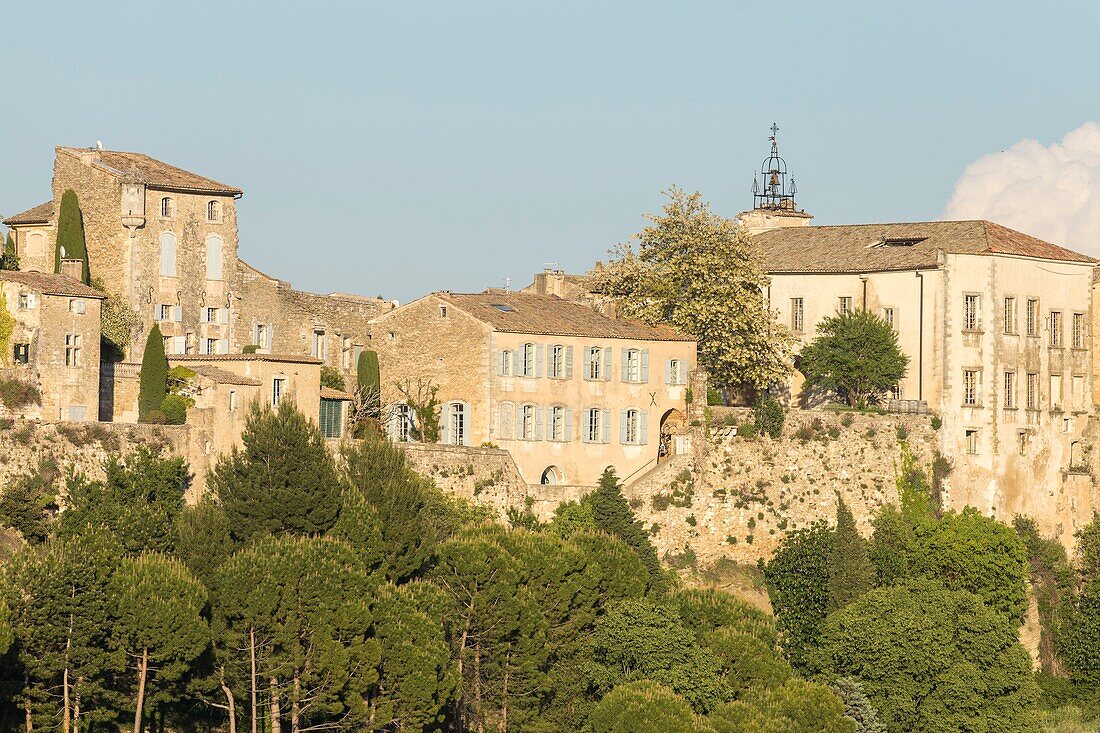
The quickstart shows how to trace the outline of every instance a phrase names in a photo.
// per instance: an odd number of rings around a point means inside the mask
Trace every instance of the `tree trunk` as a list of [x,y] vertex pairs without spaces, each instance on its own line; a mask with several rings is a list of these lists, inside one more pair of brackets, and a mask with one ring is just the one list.
[[133,733],[141,733],[145,689],[148,667],[148,652],[147,648],[143,648],[141,660],[139,663],[139,682],[136,705]]
[[221,673],[220,687],[227,700],[227,706],[229,721],[229,733],[236,733],[235,701],[231,689],[225,684],[224,677],[224,667]]
[[484,733],[484,709],[482,704],[480,670],[480,643],[475,643],[474,648],[474,694],[475,714],[477,721],[477,733]]
[[255,631],[254,627],[250,627],[249,631],[250,641],[250,661],[251,667],[250,671],[251,691],[251,733],[257,733],[258,717],[257,694],[257,675],[256,654]]
[[281,717],[280,700],[277,686],[278,682],[273,676],[270,681],[271,686],[270,690],[270,705],[271,733],[282,733],[281,728]]
[[[63,708],[62,733],[70,733],[72,724],[71,702],[69,676],[70,672],[69,667],[69,654],[72,644],[72,638],[74,622],[74,614],[70,613],[65,649],[65,668],[63,674]],[[75,601],[75,586],[72,586],[71,596]]]
[[300,733],[300,702],[301,686],[299,673],[295,672],[293,681],[294,691],[294,696],[292,700],[291,717],[291,733]]

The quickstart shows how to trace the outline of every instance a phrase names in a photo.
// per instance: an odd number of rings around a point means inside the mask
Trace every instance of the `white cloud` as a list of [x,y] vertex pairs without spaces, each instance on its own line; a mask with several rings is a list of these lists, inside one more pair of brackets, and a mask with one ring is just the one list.
[[1034,140],[1024,139],[1005,151],[987,155],[970,164],[956,183],[952,196],[944,211],[943,219],[989,219],[1031,235],[1092,255],[1100,255],[1100,124],[1089,122],[1065,135],[1061,142],[1045,147]]

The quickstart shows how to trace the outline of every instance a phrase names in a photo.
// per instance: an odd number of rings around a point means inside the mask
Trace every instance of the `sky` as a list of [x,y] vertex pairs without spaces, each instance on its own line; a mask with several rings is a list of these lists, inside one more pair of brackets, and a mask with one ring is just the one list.
[[[660,211],[663,191],[674,185],[701,192],[717,212],[732,216],[751,205],[750,185],[768,151],[769,125],[778,122],[780,151],[799,184],[798,202],[821,224],[921,220],[995,213],[1009,226],[1022,221],[1040,236],[1074,237],[1058,242],[1100,254],[1100,173],[1100,96],[1095,29],[1100,26],[1100,3],[990,2],[521,2],[284,2],[90,3],[0,0],[0,91],[0,214],[14,214],[48,199],[54,146],[94,146],[141,152],[245,190],[238,204],[241,258],[305,290],[354,292],[408,300],[432,290],[474,291],[506,283],[520,288],[548,263],[578,273],[645,226],[643,214]],[[1047,202],[1045,182],[1055,181],[1060,194]],[[1057,223],[1070,210],[1074,225]]]

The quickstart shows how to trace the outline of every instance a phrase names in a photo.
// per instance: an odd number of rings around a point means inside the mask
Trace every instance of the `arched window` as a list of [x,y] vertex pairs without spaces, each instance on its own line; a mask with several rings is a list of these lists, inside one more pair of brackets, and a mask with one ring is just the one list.
[[206,240],[206,280],[221,280],[223,276],[223,241],[221,237],[216,235],[209,235]]
[[171,218],[174,214],[174,201],[169,197],[163,197],[161,200],[160,214],[162,218]]
[[514,438],[515,420],[515,408],[513,404],[509,402],[504,402],[499,405],[498,412],[498,438],[509,440]]
[[207,219],[211,222],[218,222],[221,218],[220,203],[217,201],[209,201],[207,205]]
[[176,238],[174,234],[170,232],[163,232],[160,238],[160,272],[161,276],[172,277],[176,276]]
[[470,445],[470,435],[469,418],[470,409],[468,404],[460,401],[455,401],[447,404],[443,412],[442,442],[446,444],[465,446]]
[[546,468],[542,474],[540,482],[543,485],[554,485],[564,483],[564,475],[561,469],[556,466],[550,466]]

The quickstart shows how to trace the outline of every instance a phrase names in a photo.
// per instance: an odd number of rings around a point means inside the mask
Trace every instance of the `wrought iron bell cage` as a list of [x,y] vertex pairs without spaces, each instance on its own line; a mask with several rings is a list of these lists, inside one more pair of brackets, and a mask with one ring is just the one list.
[[793,175],[789,176],[785,162],[778,152],[776,132],[780,129],[773,123],[769,140],[771,144],[770,154],[762,164],[759,174],[755,175],[752,186],[753,204],[756,209],[774,209],[795,210],[795,195],[797,191]]

